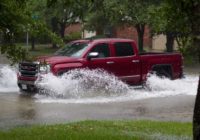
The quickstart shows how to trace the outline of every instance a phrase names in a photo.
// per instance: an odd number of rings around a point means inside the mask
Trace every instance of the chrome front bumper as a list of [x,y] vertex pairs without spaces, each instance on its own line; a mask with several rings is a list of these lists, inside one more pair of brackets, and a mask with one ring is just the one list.
[[35,85],[35,81],[28,81],[22,80],[18,80],[18,84],[22,84],[31,85]]
[[20,90],[24,91],[33,92],[37,91],[37,87],[35,85],[35,81],[30,81],[18,80],[18,86],[20,89]]

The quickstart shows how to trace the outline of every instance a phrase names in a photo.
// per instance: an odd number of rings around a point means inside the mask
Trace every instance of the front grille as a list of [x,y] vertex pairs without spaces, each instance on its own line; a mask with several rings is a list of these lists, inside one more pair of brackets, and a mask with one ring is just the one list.
[[39,71],[39,64],[35,63],[25,62],[23,62],[19,64],[19,72],[20,72],[22,76],[29,77],[35,77]]

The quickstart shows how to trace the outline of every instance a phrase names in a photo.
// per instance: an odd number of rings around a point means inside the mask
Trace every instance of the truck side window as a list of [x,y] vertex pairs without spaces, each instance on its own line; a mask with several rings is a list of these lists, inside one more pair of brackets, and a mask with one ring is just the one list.
[[99,53],[99,57],[97,58],[100,58],[109,57],[110,55],[109,45],[105,43],[101,43],[103,44],[99,44],[95,46],[94,46],[90,52],[98,52]]
[[116,52],[116,56],[129,56],[134,55],[134,51],[131,43],[129,42],[118,42],[114,44],[115,52]]

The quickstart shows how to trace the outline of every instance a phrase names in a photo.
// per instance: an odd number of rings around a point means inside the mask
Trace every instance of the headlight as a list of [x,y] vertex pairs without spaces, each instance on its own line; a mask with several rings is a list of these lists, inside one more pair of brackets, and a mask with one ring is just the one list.
[[40,73],[45,73],[45,74],[50,72],[50,65],[40,65],[39,69]]

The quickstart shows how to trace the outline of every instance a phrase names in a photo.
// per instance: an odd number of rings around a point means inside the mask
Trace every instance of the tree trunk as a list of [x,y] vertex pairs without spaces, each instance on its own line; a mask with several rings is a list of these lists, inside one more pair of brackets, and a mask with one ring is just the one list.
[[199,47],[200,43],[200,37],[199,39],[197,36],[193,37],[193,46],[197,47],[195,49],[198,61],[200,64],[200,45]]
[[192,10],[191,8],[192,14],[190,22],[191,20],[191,25],[193,40],[193,44],[192,44],[195,48],[196,46],[197,55],[199,63],[200,63],[200,45],[199,47],[200,43],[199,45],[200,41],[200,27],[199,29],[200,25],[200,3],[195,1],[192,1],[193,5],[192,3]]
[[4,45],[13,44],[14,43],[12,39],[12,35],[9,34],[11,33],[3,33],[2,36],[2,44]]
[[194,110],[193,121],[193,140],[200,140],[200,75],[199,77],[199,84],[196,98]]
[[175,38],[173,33],[169,32],[167,32],[166,35],[166,41],[167,39],[166,44],[166,51],[169,52],[173,52],[173,47]]
[[143,41],[145,26],[145,24],[138,24],[134,27],[136,27],[138,36],[138,42],[139,52],[143,52],[144,51],[143,48]]
[[[200,23],[200,14],[199,16],[200,8],[200,4],[195,5],[193,0],[192,3],[193,1],[193,8],[192,6],[191,10],[193,14],[193,15],[189,16],[191,17],[190,22],[191,20],[191,25],[192,33],[193,43],[194,47],[197,47],[198,55],[199,59],[199,63],[200,61],[200,48],[199,50],[200,41],[199,37],[198,37],[200,33],[200,27],[199,29]],[[199,140],[200,138],[200,80],[199,78],[199,82],[196,98],[194,110],[193,121],[193,140]]]
[[31,39],[31,50],[35,50],[35,37],[32,36]]
[[53,47],[54,49],[58,47],[57,46],[54,42],[52,45],[52,49]]
[[[52,31],[53,33],[57,33],[58,31],[58,19],[55,17],[54,16],[51,20],[51,25]],[[54,42],[52,45],[53,48],[57,48],[57,46]]]
[[65,30],[66,24],[64,23],[60,23],[60,34],[61,38],[65,39],[64,38],[65,36]]
[[51,26],[52,32],[56,33],[58,30],[58,19],[56,17],[52,17],[54,18],[51,18]]
[[96,28],[96,34],[97,36],[104,35],[103,30],[104,32],[103,28]]

